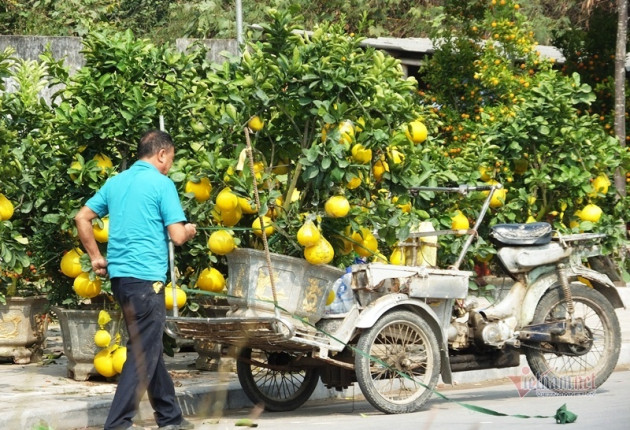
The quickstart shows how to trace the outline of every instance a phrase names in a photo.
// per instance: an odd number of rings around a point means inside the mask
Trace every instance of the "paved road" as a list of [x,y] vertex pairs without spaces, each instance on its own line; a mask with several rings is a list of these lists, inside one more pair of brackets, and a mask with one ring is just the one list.
[[[630,382],[630,368],[621,366],[593,396],[555,397],[541,396],[544,392],[534,390],[521,397],[515,384],[506,380],[493,384],[476,384],[440,389],[451,401],[435,398],[429,401],[425,410],[417,413],[400,415],[385,415],[376,411],[357,394],[354,399],[339,399],[312,401],[295,411],[282,413],[263,413],[252,420],[260,429],[287,430],[332,430],[343,429],[382,430],[388,428],[402,430],[501,429],[505,428],[530,430],[534,425],[536,429],[558,428],[553,416],[558,408],[565,404],[570,411],[578,415],[577,421],[569,426],[569,430],[583,430],[604,427],[608,430],[628,430],[630,426],[630,410],[627,398],[627,388]],[[254,409],[227,410],[218,418],[201,418],[189,417],[198,430],[221,430],[234,429],[238,420],[252,417],[258,412]],[[548,418],[520,418],[512,416],[500,417],[474,412],[455,402],[465,403],[498,411],[510,415],[518,414],[551,416]],[[153,421],[145,421],[143,429],[156,429]],[[96,430],[98,426],[89,429]]]

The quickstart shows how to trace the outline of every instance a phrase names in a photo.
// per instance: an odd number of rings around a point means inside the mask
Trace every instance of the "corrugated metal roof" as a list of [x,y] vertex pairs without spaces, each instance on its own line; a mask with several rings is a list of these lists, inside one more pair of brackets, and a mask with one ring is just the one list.
[[[428,38],[401,38],[379,37],[377,38],[368,38],[362,41],[362,45],[372,47],[389,51],[393,53],[398,52],[398,56],[404,64],[418,65],[418,59],[414,55],[432,54],[435,50],[433,42]],[[559,64],[564,63],[566,59],[559,49],[553,46],[537,45],[536,48],[544,58],[553,58]]]

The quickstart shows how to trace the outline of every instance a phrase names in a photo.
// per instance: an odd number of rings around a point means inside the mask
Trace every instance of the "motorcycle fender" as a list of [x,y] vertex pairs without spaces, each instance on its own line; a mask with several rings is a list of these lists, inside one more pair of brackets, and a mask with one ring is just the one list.
[[[568,268],[568,278],[569,282],[578,281],[578,276],[591,282],[594,288],[604,295],[615,308],[625,307],[618,292],[610,279],[605,275],[583,266],[578,266]],[[532,321],[537,304],[548,289],[560,282],[555,272],[551,272],[538,279],[528,288],[524,298],[519,321],[519,326],[523,327]]]
[[373,326],[379,318],[391,309],[402,307],[417,313],[422,316],[432,329],[440,346],[441,366],[441,376],[444,383],[452,384],[452,376],[448,348],[447,338],[444,333],[440,319],[432,308],[424,302],[413,298],[409,298],[406,294],[387,294],[371,302],[360,314],[354,326],[358,329],[367,329]]

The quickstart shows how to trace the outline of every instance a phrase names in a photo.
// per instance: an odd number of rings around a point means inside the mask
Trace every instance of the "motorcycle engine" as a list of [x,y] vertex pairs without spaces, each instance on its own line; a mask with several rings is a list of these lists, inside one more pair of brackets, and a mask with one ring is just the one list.
[[505,342],[515,338],[514,330],[517,324],[517,321],[515,317],[509,317],[504,319],[493,321],[488,321],[480,315],[476,314],[476,318],[473,318],[473,329],[476,341],[484,345],[500,348],[505,344]]

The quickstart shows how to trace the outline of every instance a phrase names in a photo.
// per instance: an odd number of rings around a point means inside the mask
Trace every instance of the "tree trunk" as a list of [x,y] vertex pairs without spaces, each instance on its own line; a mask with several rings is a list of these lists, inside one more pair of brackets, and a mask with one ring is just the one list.
[[[615,61],[615,112],[614,123],[615,133],[622,147],[626,148],[625,105],[625,90],[626,72],[625,67],[628,12],[628,0],[617,0],[618,20]],[[615,185],[620,197],[626,197],[626,179],[624,173],[620,167],[615,173]]]

